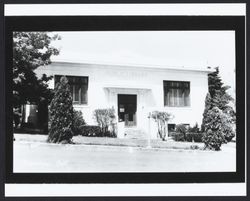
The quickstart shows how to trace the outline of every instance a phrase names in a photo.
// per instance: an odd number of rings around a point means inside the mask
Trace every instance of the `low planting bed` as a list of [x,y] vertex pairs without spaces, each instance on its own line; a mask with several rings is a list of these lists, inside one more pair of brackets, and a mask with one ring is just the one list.
[[112,137],[112,138],[116,137],[116,134],[114,132],[110,132],[108,129],[106,132],[102,132],[101,128],[100,126],[90,125],[82,125],[84,126],[80,126],[79,130],[78,135],[82,136],[91,137]]
[[[90,137],[82,136],[78,135],[73,137],[73,142],[78,145],[95,145],[116,146],[122,146],[135,147],[139,147],[144,148],[148,146],[148,142],[147,139],[122,139],[118,138],[102,137]],[[184,149],[189,150],[194,149],[198,149],[202,150],[204,148],[204,144],[202,143],[183,142],[167,141],[163,141],[159,139],[152,139],[150,142],[152,148],[169,149]],[[47,136],[45,135],[40,135],[20,134],[15,134],[15,141],[20,142],[29,142],[46,143]]]

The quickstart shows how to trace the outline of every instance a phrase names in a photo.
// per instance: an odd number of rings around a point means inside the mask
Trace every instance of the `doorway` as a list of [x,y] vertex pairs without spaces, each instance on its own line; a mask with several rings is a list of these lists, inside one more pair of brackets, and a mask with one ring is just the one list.
[[136,120],[137,102],[137,95],[123,94],[118,94],[118,113],[119,121],[123,121],[125,122],[125,126],[129,127],[136,126]]

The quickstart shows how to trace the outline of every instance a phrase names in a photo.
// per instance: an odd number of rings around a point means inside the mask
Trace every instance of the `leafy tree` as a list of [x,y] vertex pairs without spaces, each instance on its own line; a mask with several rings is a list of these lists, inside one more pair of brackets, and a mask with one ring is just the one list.
[[171,114],[166,112],[157,111],[153,111],[151,115],[151,116],[155,121],[157,124],[158,130],[158,134],[163,141],[167,140],[166,139],[167,134],[168,136],[168,121],[172,118],[173,118]]
[[227,143],[227,138],[231,138],[234,132],[233,132],[231,124],[227,117],[228,116],[224,113],[218,107],[214,107],[208,111],[207,114],[206,118],[207,118],[205,125],[204,123],[204,128],[205,132],[203,136],[202,140],[205,144],[205,148],[213,149],[218,151],[223,143]]
[[49,131],[48,142],[57,143],[71,143],[71,142],[73,135],[73,130],[72,132],[74,114],[73,109],[73,102],[72,97],[70,91],[70,86],[69,86],[67,78],[65,76],[61,77],[60,82],[56,85],[54,98],[52,100],[49,107]]
[[115,116],[115,112],[114,108],[109,108],[105,109],[96,109],[93,114],[96,121],[98,125],[99,127],[100,125],[102,135],[104,136],[108,136],[111,135],[111,137],[116,137],[114,122],[116,117]]
[[55,48],[51,46],[51,42],[55,40],[59,40],[61,38],[57,35],[50,36],[47,32],[14,32],[13,35],[13,107],[19,107],[23,104],[30,103],[37,103],[44,99],[48,99],[48,100],[52,98],[52,93],[48,88],[47,81],[52,78],[45,75],[45,74],[40,78],[37,77],[34,70],[41,66],[47,65],[51,63],[50,57],[53,55],[58,55],[59,51]]

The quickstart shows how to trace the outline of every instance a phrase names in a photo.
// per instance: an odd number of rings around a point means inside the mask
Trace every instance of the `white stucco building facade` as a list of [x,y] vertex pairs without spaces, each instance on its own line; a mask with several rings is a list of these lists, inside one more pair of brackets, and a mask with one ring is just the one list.
[[[55,78],[62,75],[69,76],[71,80],[78,80],[76,85],[71,88],[73,94],[74,108],[82,111],[85,121],[90,125],[95,125],[96,123],[93,117],[93,112],[95,109],[108,108],[114,108],[116,113],[117,121],[126,121],[126,126],[134,127],[149,133],[148,123],[149,125],[148,113],[156,110],[170,112],[174,117],[168,124],[188,124],[192,126],[197,123],[201,125],[205,102],[205,98],[208,91],[208,74],[212,70],[204,68],[171,67],[152,65],[133,65],[107,64],[80,62],[61,62],[54,62],[47,66],[38,68],[36,71],[37,74],[42,74],[53,75],[54,79],[50,80],[49,87],[54,88],[56,79]],[[153,131],[152,138],[158,137]],[[151,131],[155,123],[151,121]],[[82,84],[84,87],[78,86]]]

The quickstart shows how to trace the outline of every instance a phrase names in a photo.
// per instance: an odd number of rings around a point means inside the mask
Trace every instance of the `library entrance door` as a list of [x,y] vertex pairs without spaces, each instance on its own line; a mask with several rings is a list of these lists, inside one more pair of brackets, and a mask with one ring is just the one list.
[[125,126],[129,127],[136,126],[136,119],[137,101],[137,95],[123,94],[118,94],[118,113],[119,121],[123,121],[125,122]]

